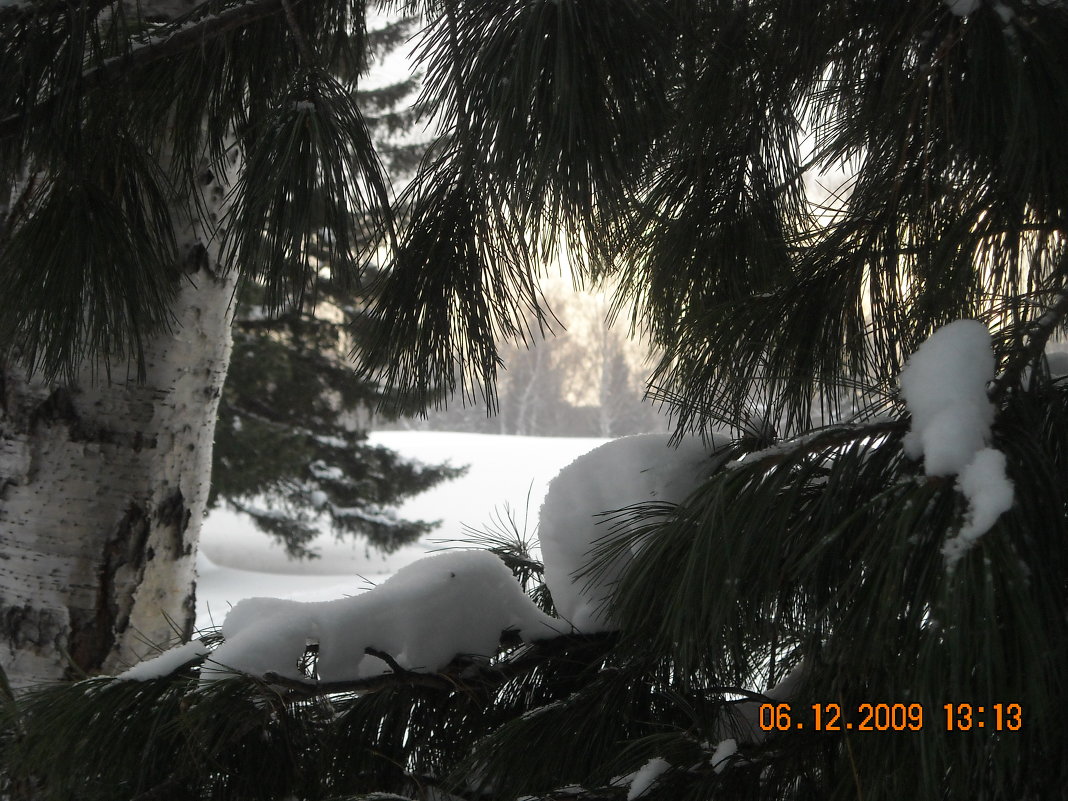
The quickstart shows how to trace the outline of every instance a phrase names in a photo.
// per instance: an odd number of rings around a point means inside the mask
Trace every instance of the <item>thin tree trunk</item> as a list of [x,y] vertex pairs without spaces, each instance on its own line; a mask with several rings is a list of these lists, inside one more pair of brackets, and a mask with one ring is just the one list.
[[[228,365],[234,276],[218,272],[218,245],[192,220],[178,220],[177,241],[189,260],[174,313],[174,332],[157,337],[146,349],[147,381],[113,376],[62,386],[45,384],[14,365],[0,365],[0,664],[13,686],[119,669],[152,652],[155,643],[190,634],[194,617],[195,551],[207,495],[217,405]],[[223,184],[205,172],[205,200],[221,213]]]

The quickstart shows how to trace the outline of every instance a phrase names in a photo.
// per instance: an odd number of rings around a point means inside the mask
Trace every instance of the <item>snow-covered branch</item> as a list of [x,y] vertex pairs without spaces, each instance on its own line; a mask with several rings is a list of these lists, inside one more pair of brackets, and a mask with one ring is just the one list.
[[241,673],[261,677],[269,673],[302,682],[307,676],[300,666],[310,645],[318,648],[314,671],[323,682],[353,682],[380,677],[387,669],[431,674],[442,670],[459,655],[491,657],[497,652],[503,630],[514,630],[525,643],[548,638],[570,630],[567,624],[538,610],[500,558],[484,551],[454,551],[428,557],[404,567],[381,585],[360,595],[327,602],[305,603],[268,598],[245,599],[228,614],[222,629],[224,639],[200,670],[205,682]]

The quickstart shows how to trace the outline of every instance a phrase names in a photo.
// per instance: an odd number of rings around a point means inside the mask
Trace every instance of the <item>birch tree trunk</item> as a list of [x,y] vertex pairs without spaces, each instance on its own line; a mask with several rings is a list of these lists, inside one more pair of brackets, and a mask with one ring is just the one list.
[[[207,495],[216,412],[230,354],[231,305],[235,276],[218,271],[218,245],[197,221],[176,217],[179,252],[188,254],[171,331],[146,346],[147,381],[139,384],[134,377],[86,378],[75,385],[47,385],[12,365],[0,365],[0,664],[14,687],[89,673],[115,671],[153,651],[153,644],[190,634],[194,617],[195,551]],[[203,174],[205,200],[216,215],[222,212],[225,179]]]

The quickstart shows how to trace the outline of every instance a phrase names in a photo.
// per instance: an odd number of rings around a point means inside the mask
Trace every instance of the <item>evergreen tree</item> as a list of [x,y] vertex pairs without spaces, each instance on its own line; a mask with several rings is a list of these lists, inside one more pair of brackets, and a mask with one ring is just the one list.
[[[460,472],[453,468],[424,466],[366,442],[372,411],[384,398],[373,382],[357,379],[347,355],[351,347],[351,330],[358,325],[366,300],[360,293],[374,271],[368,266],[358,286],[350,287],[331,278],[328,257],[332,231],[323,226],[311,236],[311,255],[322,262],[299,307],[270,312],[264,304],[264,285],[247,282],[242,288],[234,325],[233,356],[219,407],[208,508],[224,505],[249,516],[258,528],[278,539],[293,557],[315,557],[309,545],[325,521],[336,536],[358,536],[385,553],[415,541],[433,529],[434,523],[398,519],[390,507]],[[416,122],[411,100],[419,84],[413,75],[374,89],[357,89],[354,93],[377,147],[394,178],[409,179],[426,144],[420,140],[395,142],[399,135],[410,133]],[[367,32],[368,53],[383,61],[413,34],[415,18],[404,17]],[[314,223],[324,224],[323,211],[329,201],[313,197]]]
[[[463,657],[431,674],[404,667],[397,654],[380,653],[393,672],[334,685],[304,679],[271,674],[200,685],[195,665],[149,682],[97,679],[43,691],[10,705],[4,757],[10,790],[58,798],[481,798],[652,799],[1048,799],[1065,797],[1066,527],[1068,505],[1068,392],[1042,355],[1048,339],[1065,328],[1068,92],[1068,7],[1052,0],[907,0],[898,4],[561,0],[459,4],[427,4],[427,105],[445,124],[444,138],[411,190],[412,213],[376,299],[378,337],[360,348],[368,366],[414,399],[449,389],[492,395],[496,334],[520,335],[537,301],[534,264],[564,238],[584,274],[616,276],[664,356],[655,376],[683,431],[709,432],[726,422],[738,435],[684,504],[629,507],[592,561],[593,579],[636,549],[611,598],[616,632],[566,635],[518,646],[507,636],[489,664]],[[950,547],[974,521],[978,495],[953,471],[939,475],[918,430],[929,421],[914,390],[897,391],[904,363],[935,330],[960,317],[980,318],[993,334],[990,451],[1002,455],[1014,501],[967,550]],[[824,210],[812,207],[805,172],[846,162],[856,168]],[[860,732],[866,704],[875,728],[890,728],[896,704],[924,710],[922,727]],[[768,702],[761,732],[732,728],[751,703]],[[540,572],[516,543],[514,569]],[[813,704],[838,719],[815,731]],[[814,415],[850,417],[812,431]]]
[[329,280],[320,281],[314,310],[264,317],[261,306],[240,304],[235,322],[233,356],[220,404],[213,456],[213,478],[208,508],[222,504],[249,516],[260,529],[278,539],[292,557],[315,556],[309,545],[325,521],[336,536],[357,536],[386,554],[432,531],[434,523],[399,519],[390,507],[462,471],[458,468],[424,466],[366,441],[371,411],[382,399],[374,384],[357,379],[347,358],[346,316],[358,313],[359,301],[347,293],[333,297]]

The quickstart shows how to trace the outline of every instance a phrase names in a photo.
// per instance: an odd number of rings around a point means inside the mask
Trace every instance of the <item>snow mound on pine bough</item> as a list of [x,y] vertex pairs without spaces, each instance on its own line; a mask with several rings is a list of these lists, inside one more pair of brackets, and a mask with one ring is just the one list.
[[589,564],[592,551],[612,534],[614,520],[611,513],[642,502],[680,503],[697,488],[713,469],[713,448],[720,440],[714,439],[711,448],[695,438],[685,440],[675,449],[667,435],[647,434],[626,437],[608,442],[577,458],[550,483],[539,517],[539,534],[545,570],[544,577],[559,615],[581,633],[593,633],[614,628],[607,608],[614,586],[633,554],[626,554],[608,564],[594,577],[580,574]]
[[[378,586],[357,596],[322,602],[301,602],[270,598],[251,598],[238,603],[227,616],[222,629],[224,639],[201,668],[201,678],[208,681],[243,673],[258,676],[270,673],[296,680],[306,678],[299,665],[309,645],[318,645],[317,676],[324,682],[360,680],[392,671],[385,660],[365,652],[368,648],[388,654],[402,669],[437,672],[460,654],[490,656],[496,652],[503,630],[514,630],[526,641],[556,636],[559,622],[541,612],[524,592],[508,568],[497,556],[486,551],[470,550],[432,555],[406,566]],[[143,679],[166,673],[138,666],[119,677]],[[174,663],[160,660],[161,669]]]

